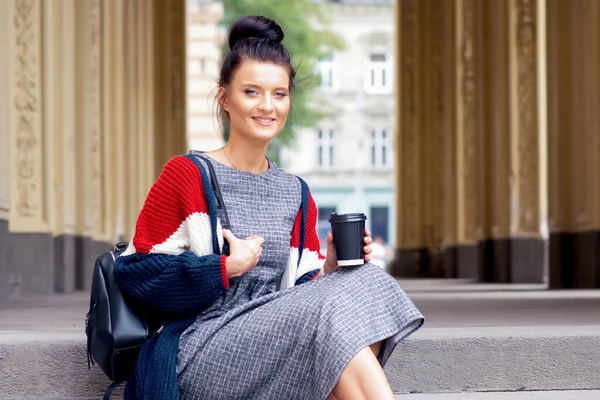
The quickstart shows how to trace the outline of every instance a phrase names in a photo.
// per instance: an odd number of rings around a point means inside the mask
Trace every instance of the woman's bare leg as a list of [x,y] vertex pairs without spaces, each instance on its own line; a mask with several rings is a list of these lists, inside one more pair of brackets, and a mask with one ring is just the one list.
[[348,364],[342,373],[328,400],[395,400],[393,393],[381,366],[373,351],[380,349],[381,344],[379,342],[379,349],[373,350],[372,346],[364,348],[355,355]]
[[[381,350],[382,344],[382,342],[378,342],[369,346],[376,358],[378,358],[378,356]],[[327,400],[338,400],[332,392],[328,397]]]

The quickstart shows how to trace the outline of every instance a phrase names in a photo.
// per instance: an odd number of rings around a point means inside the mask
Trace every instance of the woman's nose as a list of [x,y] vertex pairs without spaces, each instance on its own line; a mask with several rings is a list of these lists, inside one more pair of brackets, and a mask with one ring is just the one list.
[[262,98],[259,104],[259,108],[261,111],[268,112],[272,111],[273,107],[272,103],[269,97],[267,96],[266,96]]

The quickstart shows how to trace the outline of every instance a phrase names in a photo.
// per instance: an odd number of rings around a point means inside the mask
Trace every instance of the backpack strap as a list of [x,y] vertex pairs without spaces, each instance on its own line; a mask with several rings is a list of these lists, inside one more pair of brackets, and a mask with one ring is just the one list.
[[309,191],[307,183],[301,178],[297,177],[300,180],[302,189],[301,192],[301,206],[300,208],[302,212],[301,216],[300,235],[299,249],[298,260],[298,266],[300,265],[306,238],[307,218],[309,203]]
[[[211,225],[211,229],[213,233],[212,237],[213,251],[220,256],[221,253],[218,241],[217,230],[217,209],[215,199],[217,199],[222,202],[222,196],[217,198],[214,187],[218,189],[218,185],[215,184],[215,177],[212,173],[212,180],[210,180],[204,166],[195,155],[188,153],[183,156],[187,158],[195,164],[200,172],[206,199],[208,206]],[[226,249],[224,244],[223,253],[228,255],[228,249]],[[207,184],[209,181],[214,183],[212,185]],[[226,219],[227,217],[226,210],[224,212]],[[220,204],[223,208],[224,211],[224,204]],[[226,224],[229,225],[227,219]],[[211,167],[213,165],[207,164]],[[220,196],[220,189],[218,193]],[[224,243],[228,243],[225,240]]]
[[116,382],[113,382],[106,390],[103,397],[103,400],[110,400],[112,394],[115,388],[119,386],[124,381],[120,381]]

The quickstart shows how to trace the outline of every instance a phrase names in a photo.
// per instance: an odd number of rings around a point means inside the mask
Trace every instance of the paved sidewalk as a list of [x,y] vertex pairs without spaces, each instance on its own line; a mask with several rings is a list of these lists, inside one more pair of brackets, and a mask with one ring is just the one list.
[[446,394],[425,394],[403,395],[397,395],[395,399],[402,400],[596,400],[600,399],[600,391],[592,390],[587,391],[559,391],[513,392],[460,393]]

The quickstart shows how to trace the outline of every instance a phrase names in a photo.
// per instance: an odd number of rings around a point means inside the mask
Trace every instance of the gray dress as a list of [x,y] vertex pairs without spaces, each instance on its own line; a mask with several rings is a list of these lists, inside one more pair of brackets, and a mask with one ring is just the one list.
[[323,400],[329,395],[347,364],[360,349],[379,341],[385,341],[378,361],[384,365],[397,343],[421,327],[424,318],[392,277],[375,265],[369,263],[359,267],[345,267],[307,283],[279,291],[278,285],[288,261],[292,228],[301,202],[301,185],[296,177],[283,171],[271,162],[268,171],[260,175],[233,169],[213,161],[233,232],[239,239],[256,234],[264,237],[262,258],[255,268],[239,277],[230,279],[230,286],[211,307],[203,312],[181,337],[177,368],[181,399],[231,399]]

